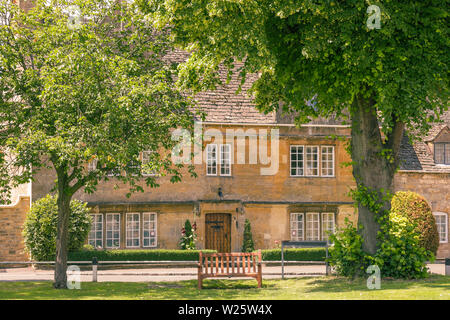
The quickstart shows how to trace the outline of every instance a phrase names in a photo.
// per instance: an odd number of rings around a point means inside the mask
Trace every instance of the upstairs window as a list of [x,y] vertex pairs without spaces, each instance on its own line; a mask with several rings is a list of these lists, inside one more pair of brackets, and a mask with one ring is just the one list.
[[206,148],[206,174],[209,176],[217,176],[218,174],[222,176],[231,176],[231,161],[232,153],[230,144],[209,144]]
[[292,145],[290,147],[290,175],[294,177],[335,177],[335,146],[314,146]]
[[229,144],[222,144],[224,145],[220,145],[220,174],[226,176],[230,176],[231,174],[231,145]]
[[217,175],[217,145],[215,144],[208,144],[210,145],[207,145],[206,153],[207,151],[206,157],[207,175]]
[[291,155],[290,153],[291,161],[291,176],[303,176],[304,174],[304,160],[303,156],[304,154],[304,150],[303,146],[291,146]]
[[436,164],[441,164],[450,165],[450,143],[435,143],[434,149],[435,161]]
[[321,175],[325,177],[333,177],[334,175],[334,147],[332,146],[322,146],[321,149]]
[[316,146],[306,146],[306,169],[305,167],[306,176],[318,176],[319,174],[319,157],[318,159],[319,148]]
[[10,25],[10,17],[11,19],[10,13],[7,7],[5,8],[4,6],[3,11],[4,12],[0,12],[0,25]]
[[88,170],[89,172],[93,171],[97,169],[97,162],[99,162],[95,159],[93,159],[89,162],[88,163]]

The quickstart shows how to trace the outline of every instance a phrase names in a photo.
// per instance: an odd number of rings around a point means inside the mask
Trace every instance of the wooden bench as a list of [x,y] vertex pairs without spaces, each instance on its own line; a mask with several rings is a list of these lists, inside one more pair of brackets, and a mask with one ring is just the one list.
[[259,249],[257,252],[247,253],[218,253],[206,254],[201,252],[199,253],[198,274],[198,288],[202,290],[202,283],[204,278],[233,277],[252,277],[256,279],[258,283],[258,288],[261,288],[262,284],[262,276],[261,253]]

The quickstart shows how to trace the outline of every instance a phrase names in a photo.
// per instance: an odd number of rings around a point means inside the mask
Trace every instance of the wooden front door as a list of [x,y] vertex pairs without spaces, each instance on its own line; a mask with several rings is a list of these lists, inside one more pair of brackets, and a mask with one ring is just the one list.
[[231,252],[231,214],[221,213],[211,213],[205,215],[205,249],[211,249],[216,250],[219,252]]

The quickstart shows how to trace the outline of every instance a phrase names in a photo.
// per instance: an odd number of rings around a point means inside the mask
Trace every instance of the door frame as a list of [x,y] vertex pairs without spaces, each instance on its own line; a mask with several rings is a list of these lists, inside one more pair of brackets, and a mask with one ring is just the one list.
[[[209,212],[205,214],[204,222],[205,224],[205,249],[211,249],[216,250],[220,253],[220,247],[217,243],[212,245],[213,248],[206,248],[209,246],[209,242],[215,240],[209,239],[209,234],[208,229],[211,228],[208,218],[209,218],[215,215],[219,215],[223,217],[221,221],[223,221],[223,227],[224,239],[223,252],[232,252],[232,214],[227,212]],[[216,221],[215,219],[211,221]]]

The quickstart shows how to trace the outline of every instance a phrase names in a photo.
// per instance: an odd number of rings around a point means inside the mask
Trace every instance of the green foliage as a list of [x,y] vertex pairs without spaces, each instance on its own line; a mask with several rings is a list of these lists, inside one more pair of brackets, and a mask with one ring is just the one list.
[[329,237],[330,242],[334,245],[329,248],[329,257],[328,261],[330,265],[335,268],[336,272],[340,275],[348,277],[354,277],[363,274],[368,264],[367,256],[362,249],[363,240],[358,231],[346,217],[345,223],[345,227],[337,230],[334,235],[332,233]]
[[426,262],[435,260],[432,252],[427,250],[421,246],[419,234],[417,232],[414,224],[409,221],[407,217],[402,216],[395,213],[391,213],[389,219],[389,223],[383,224],[382,229],[386,236],[375,256],[372,264],[379,265],[382,277],[404,278],[409,279],[422,278],[428,276]]
[[419,235],[420,241],[420,245],[431,252],[436,255],[439,244],[439,236],[435,219],[430,206],[426,200],[421,196],[413,192],[397,192],[393,198],[391,204],[391,212],[401,215],[408,218],[408,220],[415,224],[415,230]]
[[250,221],[247,219],[246,218],[244,229],[243,239],[242,252],[251,252],[255,250],[254,245],[252,234]]
[[[174,86],[177,64],[169,64],[165,58],[172,45],[167,29],[158,31],[150,27],[143,14],[130,1],[88,0],[52,0],[48,6],[44,0],[36,1],[36,7],[25,12],[9,1],[1,0],[0,5],[0,17],[6,10],[10,12],[11,21],[10,25],[0,25],[0,42],[9,44],[0,46],[0,123],[4,124],[0,137],[0,147],[6,147],[15,156],[7,161],[0,155],[0,180],[1,193],[5,194],[15,185],[29,181],[32,175],[44,167],[55,168],[66,194],[71,195],[82,188],[89,193],[94,192],[99,181],[112,179],[109,173],[114,173],[114,183],[128,183],[130,192],[142,191],[144,183],[152,187],[158,186],[155,175],[143,175],[149,171],[157,171],[159,175],[171,175],[171,182],[179,181],[181,177],[180,168],[172,164],[170,152],[158,152],[172,149],[179,141],[172,140],[172,131],[177,128],[192,129],[195,110],[188,97]],[[68,26],[67,5],[78,6],[81,17],[88,17],[77,29]],[[30,170],[20,170],[5,177],[4,170],[6,166],[15,166]],[[148,162],[144,162],[141,151],[153,151]],[[96,165],[91,171],[86,170],[87,164],[94,160]],[[189,173],[193,174],[191,165]]]
[[182,250],[195,250],[196,248],[197,235],[196,234],[196,225],[195,221],[192,227],[188,218],[185,222],[185,225],[181,232],[182,232],[182,236],[179,242],[179,244]]
[[408,279],[421,278],[427,276],[426,262],[435,260],[432,252],[427,250],[420,245],[420,238],[415,228],[415,224],[411,223],[407,218],[392,212],[386,219],[381,219],[380,242],[380,246],[373,257],[362,250],[363,241],[357,229],[350,223],[346,220],[346,227],[339,230],[334,235],[330,235],[330,241],[334,244],[329,250],[330,256],[328,261],[335,269],[338,274],[343,276],[350,277],[360,276],[364,274],[366,269],[370,265],[377,265],[380,269],[382,277],[404,278]]
[[[247,74],[259,72],[260,76],[253,86],[255,101],[260,110],[269,111],[280,108],[287,112],[295,111],[299,121],[309,121],[308,117],[340,115],[351,105],[356,96],[373,99],[383,130],[388,134],[398,120],[417,130],[429,128],[431,113],[438,115],[447,108],[448,92],[448,61],[449,41],[447,23],[448,12],[446,1],[422,0],[371,2],[365,0],[345,1],[302,1],[280,0],[271,1],[251,0],[244,1],[192,0],[187,5],[184,1],[162,0],[139,0],[140,7],[156,26],[163,27],[170,25],[176,42],[183,48],[192,51],[191,57],[180,69],[180,83],[196,90],[214,87],[219,81],[218,65],[223,64],[244,79]],[[368,14],[367,9],[370,4],[379,5],[381,12],[381,29],[371,30],[367,27]],[[242,62],[242,67],[237,68],[237,62]]]
[[390,190],[373,190],[361,184],[356,187],[356,189],[352,189],[349,194],[355,202],[355,204],[358,204],[370,209],[373,212],[377,214],[382,217],[384,213],[388,213],[383,210],[386,202],[391,201],[392,197]]
[[[284,259],[287,261],[325,261],[326,256],[326,252],[325,248],[284,248]],[[261,250],[262,258],[263,261],[281,261],[281,249],[271,249]]]
[[201,251],[205,253],[214,253],[217,251],[211,250],[173,250],[154,249],[150,250],[82,250],[74,252],[69,252],[69,261],[91,261],[94,256],[100,261],[198,261],[199,257],[199,252]]
[[[48,261],[54,259],[56,250],[55,244],[56,242],[58,214],[58,209],[55,196],[48,195],[38,200],[33,203],[29,213],[27,215],[24,225],[23,233],[26,250],[30,252],[32,259]],[[69,229],[69,236],[68,247],[69,251],[73,251],[81,249],[88,235],[91,224],[91,220],[90,211],[86,203],[74,199],[70,204]]]

